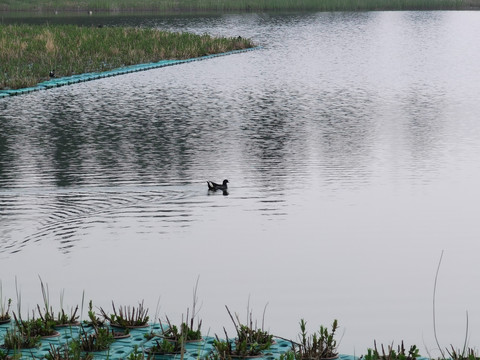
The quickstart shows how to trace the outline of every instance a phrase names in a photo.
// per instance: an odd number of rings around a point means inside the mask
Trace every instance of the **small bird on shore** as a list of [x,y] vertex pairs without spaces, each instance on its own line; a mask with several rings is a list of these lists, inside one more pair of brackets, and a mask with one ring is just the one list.
[[219,190],[226,191],[228,188],[227,183],[229,183],[229,182],[226,178],[221,185],[211,181],[207,181],[208,189],[211,191],[215,191]]
[[51,70],[49,73],[49,77],[51,78],[55,78],[56,77],[55,74],[55,70]]

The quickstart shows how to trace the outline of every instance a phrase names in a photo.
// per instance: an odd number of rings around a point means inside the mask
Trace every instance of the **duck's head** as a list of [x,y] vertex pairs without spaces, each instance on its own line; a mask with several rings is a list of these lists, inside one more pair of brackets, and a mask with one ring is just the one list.
[[223,185],[225,185],[230,182],[226,179],[224,180],[223,181]]

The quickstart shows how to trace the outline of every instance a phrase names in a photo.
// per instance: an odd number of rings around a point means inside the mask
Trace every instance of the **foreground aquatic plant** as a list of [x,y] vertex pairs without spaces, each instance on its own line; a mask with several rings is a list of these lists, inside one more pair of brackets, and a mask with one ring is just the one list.
[[[14,319],[14,324],[13,328],[7,330],[3,338],[3,347],[9,350],[14,350],[16,351],[20,349],[35,348],[40,344],[40,340],[41,334],[38,334],[38,332],[30,322],[23,322],[21,319],[17,318],[16,313],[12,312]],[[21,314],[21,295],[18,289],[17,282],[15,278],[16,291],[17,299],[17,305],[18,313]]]
[[245,340],[241,341],[229,339],[227,332],[224,329],[225,333],[225,340],[220,340],[216,334],[213,344],[215,350],[208,358],[211,360],[229,360],[233,358],[238,358],[253,357],[261,355],[263,351],[268,349],[272,345],[268,344],[249,343]]
[[2,285],[1,281],[0,280],[0,322],[4,322],[8,321],[12,318],[11,317],[9,313],[11,305],[12,300],[10,299],[7,300],[3,298]]
[[53,309],[44,308],[43,313],[38,304],[37,306],[38,311],[41,320],[46,323],[50,323],[54,326],[79,325],[78,320],[79,316],[77,315],[78,309],[78,304],[75,308],[70,314],[65,313],[63,308],[58,312],[57,316],[53,313]]
[[362,356],[362,359],[367,360],[414,360],[419,357],[420,357],[419,350],[415,345],[410,346],[409,352],[406,352],[403,341],[402,340],[401,345],[398,345],[397,350],[394,349],[393,344],[387,346],[387,351],[382,343],[381,348],[381,352],[378,350],[376,342],[374,340],[374,348],[368,350],[366,355]]
[[202,335],[201,330],[202,320],[198,320],[195,327],[195,318],[197,317],[198,313],[196,309],[198,300],[197,294],[199,277],[197,279],[196,284],[193,291],[193,296],[192,309],[187,309],[185,321],[182,314],[182,321],[179,327],[171,324],[171,323],[167,316],[166,319],[168,326],[166,329],[163,326],[161,320],[160,321],[161,332],[162,330],[161,336],[169,340],[173,341],[177,341],[181,338],[186,342],[193,341],[197,341],[202,339]]
[[258,348],[262,351],[268,349],[273,343],[273,336],[264,330],[264,324],[265,308],[263,315],[261,328],[258,328],[256,322],[254,325],[253,317],[252,313],[247,310],[247,324],[242,324],[237,313],[235,316],[236,320],[235,319],[226,305],[227,311],[233,323],[234,323],[237,334],[236,340],[237,348],[240,344],[241,347],[248,346],[254,346]]
[[297,359],[319,359],[334,358],[338,356],[337,347],[337,343],[335,337],[335,333],[338,328],[338,322],[335,318],[330,332],[327,327],[321,326],[318,332],[311,335],[307,335],[305,319],[301,319],[300,324],[300,331],[299,337],[300,343],[292,342],[292,347]]
[[107,329],[103,328],[94,328],[94,333],[88,333],[82,328],[78,338],[73,340],[70,344],[70,351],[75,354],[82,352],[91,352],[108,350],[114,341],[114,337]]
[[118,313],[113,300],[112,302],[113,314],[108,315],[101,307],[100,311],[105,320],[109,321],[111,325],[125,328],[132,327],[142,327],[148,325],[149,318],[148,313],[148,309],[144,307],[143,301],[139,303],[138,308],[131,306],[119,306]]
[[144,360],[145,358],[143,351],[140,350],[138,346],[139,345],[134,345],[133,352],[131,352],[127,358],[127,360]]
[[0,351],[0,360],[16,360],[21,358],[21,353],[17,353],[12,356],[8,355],[8,352],[4,352],[1,348]]
[[14,328],[26,337],[46,337],[54,335],[57,333],[54,328],[55,323],[52,321],[46,321],[41,318],[37,318],[34,316],[30,319],[24,320],[20,317],[17,318],[16,314],[13,313],[15,325],[14,323]]
[[470,348],[466,348],[455,350],[453,346],[451,346],[451,348],[446,350],[449,355],[449,359],[454,360],[479,360],[480,356],[477,350],[475,349]]
[[[220,340],[216,334],[213,344],[215,351],[208,356],[206,360],[231,360],[232,356],[236,356],[233,346],[233,342],[228,337],[227,333],[225,331],[226,340]],[[249,355],[244,355],[247,356]]]
[[50,344],[50,348],[45,356],[45,359],[50,360],[93,360],[94,358],[93,354],[80,351],[80,347],[78,350],[72,350],[71,346],[68,344],[58,347],[56,347],[52,344]]
[[[163,325],[160,321],[161,330],[162,328],[161,336],[168,340],[178,342],[181,338],[185,341],[196,341],[202,339],[201,328],[201,321],[195,331],[193,325],[186,322],[182,322],[179,327],[172,325],[168,317],[166,319],[168,326],[165,330]],[[188,318],[188,311],[187,313],[187,320]]]
[[44,305],[43,310],[37,303],[37,308],[40,317],[43,322],[51,324],[54,326],[77,325],[79,316],[77,315],[78,309],[78,305],[73,309],[71,310],[70,315],[66,313],[63,306],[64,292],[63,289],[60,295],[60,309],[56,316],[50,303],[50,298],[49,293],[48,284],[44,284],[41,278],[40,279],[41,288]]
[[104,325],[104,320],[100,319],[97,315],[93,309],[93,303],[91,299],[89,302],[89,308],[87,314],[89,320],[85,320],[84,319],[83,324],[87,326],[99,327],[103,327]]
[[3,339],[4,343],[3,342],[3,347],[10,350],[29,349],[34,348],[40,345],[40,335],[34,335],[22,333],[19,329],[15,328],[13,329],[8,329],[5,334]]
[[226,307],[227,311],[235,327],[237,335],[235,339],[229,339],[227,332],[224,328],[225,340],[220,340],[216,334],[213,345],[216,351],[210,356],[210,360],[228,360],[234,357],[240,357],[257,356],[262,354],[262,352],[269,349],[273,343],[273,336],[264,330],[264,322],[265,310],[264,310],[261,329],[254,323],[252,314],[247,307],[247,324],[242,324],[237,313],[234,317],[227,306]]
[[181,336],[178,341],[172,341],[165,339],[160,340],[155,340],[155,344],[147,349],[147,353],[151,354],[160,355],[168,355],[181,354],[185,349],[185,342]]
[[241,37],[219,38],[206,34],[198,35],[187,33],[173,33],[148,28],[98,27],[82,27],[71,25],[0,25],[0,89],[28,87],[49,79],[49,74],[53,69],[56,77],[93,72],[100,72],[130,65],[155,62],[168,59],[186,59],[252,47],[252,41]]

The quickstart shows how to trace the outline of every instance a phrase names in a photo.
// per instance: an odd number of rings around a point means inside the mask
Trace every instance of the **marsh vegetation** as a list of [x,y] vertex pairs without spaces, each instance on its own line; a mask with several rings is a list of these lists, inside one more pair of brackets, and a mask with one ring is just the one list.
[[125,66],[171,59],[185,59],[253,47],[253,43],[248,39],[240,37],[224,38],[214,37],[207,34],[199,35],[188,33],[174,33],[148,28],[124,27],[83,27],[71,25],[46,25],[42,26],[28,25],[0,25],[0,89],[29,87],[48,79],[51,72],[57,77],[93,72],[101,72]]

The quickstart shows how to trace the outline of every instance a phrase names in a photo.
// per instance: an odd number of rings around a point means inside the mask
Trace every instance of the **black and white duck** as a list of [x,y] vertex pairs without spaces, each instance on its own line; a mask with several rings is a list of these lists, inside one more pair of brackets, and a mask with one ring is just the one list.
[[207,181],[208,189],[212,191],[216,191],[219,190],[223,191],[227,191],[228,188],[227,183],[229,183],[229,182],[226,178],[221,185],[211,181]]

